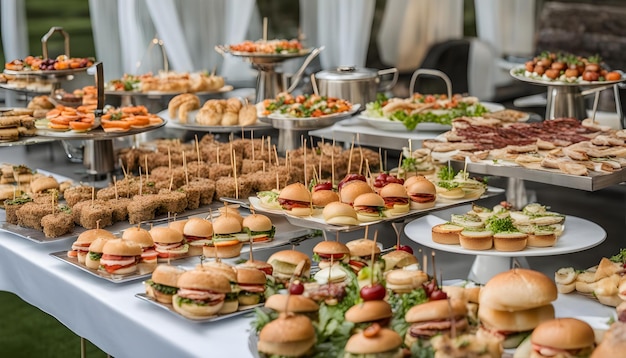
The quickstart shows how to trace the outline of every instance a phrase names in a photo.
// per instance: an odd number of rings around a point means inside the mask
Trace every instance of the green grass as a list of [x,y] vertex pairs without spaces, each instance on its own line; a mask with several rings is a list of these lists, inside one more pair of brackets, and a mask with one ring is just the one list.
[[[80,357],[80,338],[54,318],[35,307],[30,305],[11,293],[0,291],[0,315],[2,322],[0,326],[0,357],[12,357],[19,358],[42,357],[53,358]],[[92,358],[105,357],[107,355],[89,341],[86,347],[87,357]]]

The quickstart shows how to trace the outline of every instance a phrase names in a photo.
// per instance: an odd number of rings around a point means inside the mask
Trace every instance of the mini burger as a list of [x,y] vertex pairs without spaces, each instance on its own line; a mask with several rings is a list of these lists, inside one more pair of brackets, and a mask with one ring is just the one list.
[[226,295],[231,291],[231,285],[226,277],[210,270],[191,270],[181,274],[177,283],[179,287],[178,292],[174,295],[172,304],[175,311],[188,318],[193,319],[204,319],[215,315],[222,309]]
[[312,200],[313,214],[317,214],[321,213],[326,206],[330,203],[335,202],[339,202],[339,194],[332,190],[325,190],[327,189],[319,190],[315,190],[315,188],[311,195]]
[[311,194],[305,186],[301,183],[293,183],[282,189],[278,198],[278,202],[285,213],[296,216],[308,216],[312,214]]
[[554,357],[560,356],[565,357],[589,357],[594,349],[595,345],[595,337],[593,329],[588,323],[574,318],[559,318],[547,321],[538,325],[533,331],[531,338],[532,350],[531,357],[535,358]]
[[266,276],[264,272],[257,269],[243,268],[237,268],[237,282],[240,289],[238,296],[239,305],[244,306],[255,305],[261,303],[265,300],[264,291],[265,293]]
[[358,225],[359,223],[356,212],[352,206],[348,204],[336,201],[338,202],[332,202],[326,205],[326,206],[322,212],[323,217],[326,223],[336,225]]
[[240,222],[234,215],[220,215],[213,223],[213,236],[211,244],[203,246],[203,256],[208,257],[231,258],[239,256],[243,245],[243,243],[239,240],[237,235],[241,233],[242,229]]
[[314,327],[310,319],[306,316],[297,314],[283,313],[276,319],[265,325],[259,334],[258,347],[258,351],[269,356],[281,356],[298,357],[303,356],[310,352],[316,341],[316,335]]
[[99,269],[100,265],[100,260],[102,256],[104,244],[111,239],[104,237],[98,237],[90,244],[88,253],[85,259],[85,266],[95,270]]
[[101,237],[112,239],[116,239],[115,235],[108,231],[103,229],[91,229],[85,231],[78,236],[76,240],[72,245],[72,249],[67,253],[68,257],[77,257],[79,263],[84,264],[91,244],[96,238]]
[[429,279],[427,274],[420,270],[408,270],[397,269],[389,271],[385,274],[386,288],[396,293],[408,293],[421,287]]
[[348,309],[345,314],[345,320],[357,324],[362,325],[364,324],[369,325],[373,323],[378,323],[381,327],[385,327],[389,326],[392,316],[392,309],[389,303],[383,300],[369,300],[356,304]]
[[360,195],[354,199],[353,206],[357,215],[358,220],[361,222],[370,222],[377,221],[382,219],[385,208],[385,202],[383,198],[379,195],[375,193],[366,193]]
[[384,270],[387,271],[398,269],[413,265],[418,264],[418,261],[416,257],[408,252],[403,250],[394,250],[382,256],[382,258],[385,262],[385,266]]
[[244,262],[237,265],[237,268],[244,268],[257,269],[264,272],[267,275],[272,275],[273,269],[272,265],[264,261],[256,260],[248,260]]
[[365,181],[357,180],[352,180],[340,187],[339,192],[340,201],[347,204],[353,205],[355,199],[362,194],[369,193],[373,193],[373,189]]
[[273,266],[273,276],[279,281],[284,283],[288,282],[293,277],[302,277],[306,278],[310,277],[311,261],[307,254],[294,250],[284,250],[273,253],[268,259],[268,262]]
[[171,259],[176,259],[187,256],[189,245],[184,243],[184,238],[181,232],[168,227],[154,227],[149,232],[153,240],[158,255],[158,259],[166,260]]
[[467,308],[465,300],[449,299],[429,301],[415,306],[408,310],[405,316],[406,322],[411,324],[405,336],[405,344],[410,348],[414,342],[421,341],[423,347],[430,345],[429,341],[433,336],[441,334],[449,334],[454,325],[457,334],[461,333],[468,328],[467,313]]
[[285,311],[299,314],[303,314],[316,321],[318,319],[319,305],[312,299],[303,295],[274,294],[267,298],[264,306],[276,312],[285,312]]
[[146,294],[161,303],[171,304],[173,295],[177,293],[178,289],[178,279],[184,271],[178,267],[164,264],[161,264],[156,267],[152,274],[152,278],[145,282]]
[[237,282],[237,273],[234,267],[221,261],[206,261],[197,266],[197,269],[204,270],[209,270],[217,274],[224,276],[228,281],[230,285],[230,291],[226,293],[223,306],[218,313],[221,314],[227,314],[232,313],[238,310],[239,304],[238,296],[240,289]]
[[275,227],[272,223],[271,219],[265,215],[259,214],[251,214],[253,215],[246,216],[243,221],[243,231],[248,235],[242,235],[243,239],[245,236],[245,242],[249,242],[251,238],[252,242],[268,242],[272,240],[275,234]]
[[199,256],[203,254],[203,247],[207,245],[211,244],[213,235],[213,224],[208,220],[196,217],[188,219],[185,224],[182,231],[184,239],[189,246],[188,256]]
[[139,244],[127,240],[119,239],[110,239],[103,245],[103,253],[100,262],[100,267],[111,275],[124,275],[133,273],[137,271],[137,265],[141,258],[142,250]]
[[132,241],[140,245],[142,249],[141,259],[138,265],[139,273],[142,274],[153,272],[157,265],[157,261],[158,255],[152,238],[150,234],[147,230],[137,227],[131,227],[123,232],[122,239]]
[[374,261],[376,261],[380,254],[380,249],[373,240],[363,238],[361,239],[353,240],[345,244],[350,249],[350,257],[349,264],[353,271],[357,273],[364,267],[368,266],[371,260],[372,251],[374,254]]
[[390,183],[382,187],[378,194],[383,198],[385,207],[384,214],[389,217],[404,214],[410,211],[409,197],[406,190],[402,184],[396,183]]
[[330,266],[332,259],[333,264],[340,263],[348,263],[350,258],[350,250],[345,244],[335,241],[322,241],[313,248],[313,260],[318,262],[319,269],[323,269]]
[[411,209],[415,210],[419,210],[431,208],[435,206],[437,195],[437,191],[435,185],[427,179],[423,177],[417,176],[418,179],[413,181],[406,188],[408,194],[410,199],[410,205]]
[[357,333],[350,337],[346,344],[344,358],[362,358],[377,357],[400,358],[404,356],[402,349],[402,338],[398,333],[391,329],[387,328],[383,328],[375,324],[362,331]]

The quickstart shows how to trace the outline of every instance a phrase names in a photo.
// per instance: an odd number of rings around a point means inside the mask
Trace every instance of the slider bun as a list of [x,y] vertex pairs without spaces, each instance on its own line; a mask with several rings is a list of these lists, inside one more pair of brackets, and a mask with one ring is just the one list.
[[372,189],[366,182],[359,180],[353,180],[344,184],[339,192],[340,199],[342,203],[352,204],[359,195],[367,193],[373,193]]
[[319,305],[314,300],[302,295],[296,295],[276,294],[267,298],[264,306],[278,312],[284,312],[286,308],[289,312],[300,313],[317,312],[319,309]]
[[385,262],[385,270],[388,271],[397,268],[403,268],[403,267],[418,263],[417,258],[413,255],[403,250],[394,250],[382,256],[382,257]]
[[240,221],[233,215],[227,214],[229,215],[221,215],[216,219],[214,221],[212,225],[214,234],[230,234],[237,233],[242,231],[242,227]]
[[241,254],[241,250],[243,246],[243,241],[233,245],[211,246],[202,246],[202,253],[205,257],[214,258],[232,258],[237,257]]
[[168,226],[170,228],[178,231],[182,234],[184,230],[184,226],[185,226],[188,220],[186,219],[184,220],[178,220],[170,222]]
[[[393,330],[386,328],[381,328],[377,334],[371,337],[366,337],[362,331],[351,336],[345,346],[345,351],[352,354],[357,355],[368,356],[366,357],[374,356],[378,353],[385,353],[400,348],[403,341],[401,336]],[[399,356],[403,356],[401,352]]]
[[226,276],[212,270],[203,270],[193,269],[195,270],[186,271],[181,274],[180,275],[177,282],[178,287],[183,288],[192,289],[209,290],[220,293],[231,293],[231,288],[230,283]]
[[329,254],[344,254],[349,255],[350,251],[348,247],[344,244],[340,242],[334,241],[322,241],[314,246],[313,251],[314,253]]
[[153,240],[149,232],[146,230],[135,226],[128,229],[123,232],[122,239],[132,241],[140,245],[142,248],[155,246]]
[[364,301],[349,308],[345,313],[345,319],[350,322],[356,323],[371,322],[391,317],[392,315],[392,310],[390,304],[383,300],[373,300],[371,301]]
[[371,255],[373,249],[375,254],[380,253],[380,249],[373,240],[362,238],[363,239],[358,239],[347,242],[346,245],[349,248],[351,256],[359,256],[359,257]]
[[183,236],[182,232],[176,230],[168,227],[153,227],[149,232],[154,242],[164,244],[179,243],[183,241]]
[[315,330],[310,319],[305,316],[296,314],[294,315],[287,315],[283,314],[277,319],[265,325],[259,334],[258,346],[258,350],[268,355],[287,356],[303,356],[312,348],[316,340]]
[[184,224],[183,231],[183,235],[188,236],[202,237],[207,238],[212,237],[213,233],[213,224],[208,220],[201,218],[191,218]]
[[251,268],[237,268],[237,282],[241,284],[252,284],[265,285],[267,280],[266,276],[264,272],[260,270]]
[[279,195],[279,199],[284,199],[296,201],[307,202],[311,203],[311,194],[304,184],[298,182],[288,185],[281,190]]
[[313,214],[313,211],[311,207],[293,207],[292,209],[288,210],[284,210],[285,212],[294,216],[300,217],[304,217],[309,216]]
[[413,181],[406,185],[406,190],[409,195],[420,194],[428,194],[437,195],[437,190],[434,184],[424,177]]
[[492,309],[479,304],[478,317],[483,324],[488,328],[495,329],[499,331],[520,332],[531,330],[538,326],[541,323],[549,320],[554,319],[554,307],[550,304],[533,308],[511,312]]
[[407,293],[413,290],[421,287],[424,282],[428,281],[428,275],[420,270],[410,270],[396,269],[387,272],[385,275],[386,285],[387,288],[397,293]]
[[403,185],[398,183],[389,183],[381,188],[379,192],[379,194],[382,198],[389,197],[395,197],[408,198],[409,196],[408,197],[407,191]]
[[339,225],[358,225],[357,215],[354,209],[351,205],[344,203],[336,201],[327,204],[324,208],[322,212],[324,219],[328,224]]
[[142,253],[142,249],[140,245],[134,242],[128,240],[118,239],[110,239],[104,244],[103,249],[103,254],[121,256],[140,256]]
[[114,234],[107,230],[101,229],[91,229],[83,232],[76,238],[76,243],[80,244],[84,244],[93,242],[96,238],[101,237],[112,239],[115,239],[116,237]]
[[465,198],[466,193],[464,192],[462,188],[458,187],[456,188],[448,189],[440,187],[436,187],[437,195],[440,198],[448,200],[457,200]]
[[496,310],[511,311],[522,310],[546,305],[557,299],[557,289],[555,283],[543,273],[529,269],[516,268],[497,274],[491,278],[481,290],[479,299],[481,307],[485,306]]
[[109,239],[110,241],[110,238],[106,237],[98,237],[90,244],[89,249],[90,252],[101,253],[103,253],[103,250],[104,246]]
[[271,219],[265,215],[259,214],[252,214],[244,218],[242,226],[248,228],[252,231],[267,231],[271,230],[273,225]]
[[178,287],[178,279],[185,271],[177,266],[173,266],[165,264],[159,264],[152,273],[152,282],[172,287]]
[[468,314],[467,306],[465,300],[452,299],[448,300],[438,300],[430,301],[414,306],[406,313],[405,318],[406,322],[413,323],[423,322],[437,320],[444,320],[451,317],[464,316]]
[[579,349],[589,347],[595,345],[595,337],[593,329],[588,323],[574,318],[558,318],[546,321],[538,325],[534,330],[531,336],[531,342],[538,345],[567,350],[573,349]]
[[339,202],[339,197],[338,193],[331,190],[319,190],[315,191],[311,194],[312,202],[313,207],[324,207],[332,202]]
[[385,205],[384,199],[379,195],[375,193],[364,193],[355,198],[353,202],[353,207],[362,206],[367,206],[384,207]]
[[307,277],[310,275],[311,261],[308,255],[295,250],[281,250],[273,254],[268,258],[267,262],[271,264],[273,268],[273,272],[274,276],[279,277],[289,278],[294,274],[294,270],[301,266],[302,268],[302,274]]

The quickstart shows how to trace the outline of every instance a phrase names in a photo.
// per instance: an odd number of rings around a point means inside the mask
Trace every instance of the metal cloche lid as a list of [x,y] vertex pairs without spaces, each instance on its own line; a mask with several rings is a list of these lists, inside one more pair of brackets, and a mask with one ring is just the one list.
[[340,66],[333,70],[324,70],[319,72],[315,74],[316,78],[324,80],[357,80],[372,79],[378,76],[378,72],[367,68],[357,68],[354,66]]

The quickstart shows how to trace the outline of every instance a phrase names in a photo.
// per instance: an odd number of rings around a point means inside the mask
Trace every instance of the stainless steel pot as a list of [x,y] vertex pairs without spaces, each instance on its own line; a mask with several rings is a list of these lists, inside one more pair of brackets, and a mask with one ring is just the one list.
[[[399,73],[397,69],[393,68],[382,70],[378,70],[366,68],[358,68],[351,66],[347,66],[329,70],[320,71],[311,76],[314,92],[324,96],[328,96],[340,98],[348,100],[353,104],[361,104],[362,110],[366,103],[375,101],[378,92],[382,91],[386,91],[393,87],[397,82]],[[391,76],[391,79],[383,81],[383,77]]]

